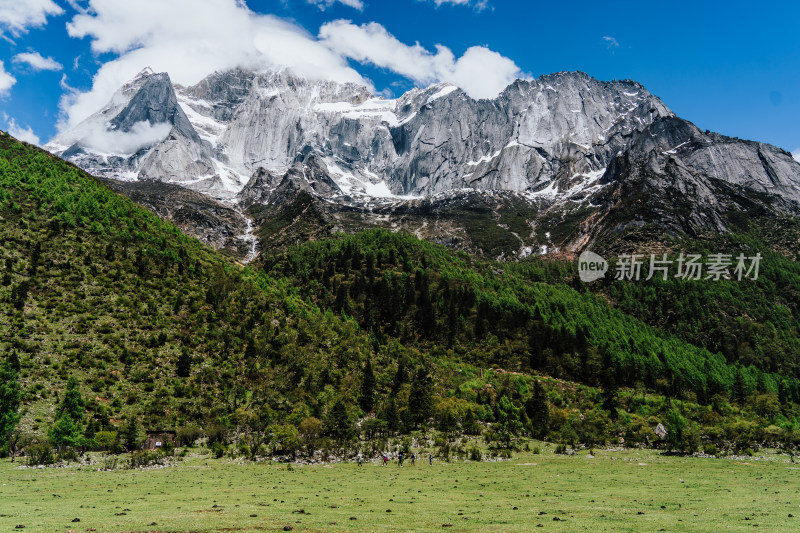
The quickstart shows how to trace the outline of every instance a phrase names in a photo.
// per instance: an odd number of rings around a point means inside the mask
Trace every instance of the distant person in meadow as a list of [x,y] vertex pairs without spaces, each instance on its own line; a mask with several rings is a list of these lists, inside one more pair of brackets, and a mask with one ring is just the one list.
[[386,466],[387,466],[388,460],[387,456],[384,454],[382,457],[383,465]]
[[403,466],[404,456],[402,452],[401,452],[398,457],[399,466],[401,467]]
[[416,456],[415,453],[412,453],[411,456],[411,462],[412,466],[415,465]]
[[358,466],[361,467],[363,466],[363,458],[361,454],[359,454],[358,457]]
[[432,454],[429,454],[429,465],[433,466],[432,465],[432,463],[433,457],[432,459]]

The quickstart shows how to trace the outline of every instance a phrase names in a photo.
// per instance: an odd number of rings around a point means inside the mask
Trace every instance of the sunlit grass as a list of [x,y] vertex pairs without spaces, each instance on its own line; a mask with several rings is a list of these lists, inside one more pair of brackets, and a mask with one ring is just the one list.
[[415,467],[367,463],[361,469],[354,463],[301,466],[216,460],[202,454],[191,455],[177,466],[150,470],[101,472],[88,467],[21,469],[6,460],[0,464],[0,530],[7,531],[24,524],[26,531],[219,531],[225,529],[241,531],[280,530],[289,525],[296,531],[374,531],[436,530],[459,531],[524,531],[542,525],[542,531],[753,531],[800,531],[800,481],[797,468],[784,456],[770,454],[745,460],[669,457],[653,451],[597,451],[593,459],[584,451],[573,457],[555,455],[546,447],[541,455],[521,454],[510,461],[473,463],[418,460]]

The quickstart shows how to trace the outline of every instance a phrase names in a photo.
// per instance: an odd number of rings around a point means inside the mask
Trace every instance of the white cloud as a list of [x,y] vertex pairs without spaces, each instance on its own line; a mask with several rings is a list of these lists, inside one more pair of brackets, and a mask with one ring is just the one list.
[[609,49],[618,48],[620,45],[616,38],[612,36],[603,36],[602,38],[607,44],[607,48]]
[[48,15],[59,15],[63,13],[63,9],[51,0],[0,0],[0,27],[6,29],[13,35],[18,36],[27,32],[29,28],[44,26]]
[[13,118],[9,119],[6,115],[7,127],[7,132],[12,136],[19,140],[33,144],[38,146],[41,143],[39,137],[35,134],[30,126],[23,127],[19,126]]
[[452,5],[465,6],[473,6],[476,10],[481,11],[488,7],[488,0],[433,0],[437,7],[448,4]]
[[117,89],[148,65],[157,72],[168,72],[174,81],[186,85],[195,83],[214,71],[238,67],[258,69],[279,66],[290,66],[297,74],[311,78],[370,84],[348,65],[346,59],[330,50],[297,25],[273,16],[255,14],[238,0],[169,0],[138,0],[134,2],[121,2],[117,0],[90,0],[88,13],[76,15],[68,25],[68,33],[74,37],[92,39],[92,50],[97,53],[110,52],[120,54],[118,58],[104,64],[95,75],[91,91],[62,99],[62,112],[66,115],[59,127],[72,126],[105,105]]
[[[82,93],[78,90],[69,85],[67,74],[62,74],[62,76],[59,85],[63,92],[59,104],[62,109],[67,109],[75,104]],[[63,126],[60,122],[58,126]]]
[[88,0],[66,0],[67,3],[76,11],[80,13],[87,13],[87,7],[81,4],[88,3]]
[[511,60],[485,47],[477,46],[469,48],[458,60],[448,47],[436,45],[436,53],[432,53],[417,43],[411,47],[399,41],[380,24],[372,23],[357,26],[348,21],[339,20],[321,26],[319,37],[331,49],[358,62],[392,70],[421,84],[427,84],[444,81],[453,83],[475,98],[489,98],[494,97],[517,78],[523,76],[518,66]]
[[21,63],[26,64],[35,71],[41,71],[45,70],[50,71],[59,71],[63,69],[63,66],[52,58],[46,58],[37,52],[28,52],[15,55],[12,60],[15,63]]
[[360,11],[364,9],[364,5],[362,0],[305,0],[310,4],[318,6],[320,10],[324,10],[331,7],[338,2],[344,5],[351,7]]
[[[89,0],[87,12],[76,15],[66,27],[73,38],[90,38],[93,52],[119,54],[117,58],[102,65],[94,77],[92,89],[84,93],[67,92],[62,98],[60,130],[74,126],[106,104],[118,88],[147,66],[158,72],[168,72],[173,81],[185,85],[193,85],[212,72],[238,67],[256,69],[288,67],[297,74],[308,78],[360,83],[373,90],[372,84],[349,65],[348,58],[389,69],[420,84],[445,81],[456,84],[475,97],[494,97],[521,73],[514,62],[484,47],[471,47],[458,60],[448,48],[439,45],[434,54],[417,45],[410,46],[400,42],[379,24],[356,26],[346,21],[336,21],[323,26],[317,38],[296,24],[274,16],[254,13],[240,0],[169,0],[138,0],[134,3],[115,0]],[[345,0],[348,5],[360,4],[362,0]]]
[[66,74],[62,74],[61,81],[60,79],[59,85],[63,91],[67,94],[75,94],[79,92],[76,89],[70,86],[68,82],[68,78]]
[[72,132],[69,139],[65,139],[71,144],[77,142],[83,147],[93,152],[102,154],[131,155],[140,149],[151,146],[164,140],[169,134],[173,126],[169,123],[151,124],[145,120],[134,124],[129,132],[113,131],[107,130],[103,124],[93,122],[84,124]]
[[799,147],[792,152],[792,155],[795,160],[796,161],[800,163],[800,147]]
[[4,64],[2,60],[0,60],[0,96],[4,96],[16,82],[16,78],[15,78],[6,71]]

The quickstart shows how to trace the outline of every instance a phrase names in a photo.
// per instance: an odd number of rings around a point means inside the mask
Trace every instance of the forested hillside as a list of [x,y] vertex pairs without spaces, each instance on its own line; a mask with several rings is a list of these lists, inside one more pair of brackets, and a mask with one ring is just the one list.
[[[797,338],[790,289],[797,279],[793,264],[773,255],[761,285],[704,285],[698,297],[712,299],[688,329],[659,319],[655,305],[635,306],[644,297],[634,292],[615,293],[616,285],[592,292],[575,280],[572,265],[538,260],[504,264],[483,261],[407,235],[381,231],[337,236],[276,251],[264,259],[263,270],[242,268],[58,158],[2,135],[0,139],[0,334],[3,379],[0,406],[0,449],[40,442],[81,448],[111,446],[108,435],[133,446],[142,429],[179,429],[186,435],[205,434],[218,451],[233,446],[247,457],[366,446],[380,450],[391,436],[432,429],[442,436],[441,453],[458,450],[457,435],[485,433],[486,441],[504,450],[524,436],[592,444],[624,436],[628,444],[657,442],[653,429],[661,422],[670,428],[669,446],[692,449],[704,442],[748,448],[764,441],[797,442],[798,383],[793,351]],[[738,337],[737,324],[754,332],[746,341],[754,354],[714,348],[712,306],[728,310],[719,325]],[[680,319],[698,312],[694,286],[676,285],[663,288]],[[772,298],[750,312],[739,304],[764,296]],[[642,285],[634,290],[662,292],[662,288]],[[783,299],[786,311],[768,311]]]
[[[797,323],[792,312],[795,303],[786,298],[800,278],[794,262],[769,253],[758,282],[664,280],[613,282],[613,271],[602,284],[587,286],[578,280],[574,264],[537,259],[516,263],[493,263],[476,260],[406,235],[376,230],[304,244],[269,256],[264,264],[271,275],[295,284],[298,291],[319,305],[357,319],[363,328],[382,338],[392,338],[427,349],[445,348],[473,363],[529,372],[533,370],[594,385],[601,385],[605,369],[613,369],[615,384],[634,387],[638,384],[676,397],[690,392],[703,402],[718,392],[742,395],[757,389],[776,391],[781,386],[797,398]],[[731,336],[739,342],[730,350]]]
[[189,425],[227,424],[230,416],[242,407],[259,406],[269,420],[305,403],[322,409],[330,397],[350,393],[358,386],[346,377],[366,360],[373,346],[354,323],[325,313],[292,296],[274,282],[247,271],[114,192],[70,164],[4,136],[0,140],[0,202],[2,257],[4,268],[1,291],[0,332],[3,350],[19,359],[23,392],[23,427],[31,431],[46,431],[70,375],[79,378],[87,406],[87,419],[83,421],[92,431],[113,426],[128,417],[140,417],[146,427],[177,427]]

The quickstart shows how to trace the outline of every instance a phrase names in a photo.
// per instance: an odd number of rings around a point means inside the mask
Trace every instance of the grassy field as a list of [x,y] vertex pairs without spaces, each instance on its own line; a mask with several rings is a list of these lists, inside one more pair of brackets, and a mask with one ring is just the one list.
[[598,451],[593,459],[585,451],[572,457],[554,455],[546,448],[542,454],[520,454],[510,461],[477,463],[463,462],[418,461],[417,466],[338,464],[294,467],[291,471],[286,465],[241,463],[192,455],[176,466],[149,470],[102,472],[89,467],[21,469],[5,459],[0,465],[0,532],[24,525],[26,531],[281,531],[288,525],[296,531],[408,531],[431,530],[462,531],[524,531],[541,525],[542,531],[754,531],[800,531],[800,470],[784,456],[767,455],[746,460],[670,457],[651,451]]

